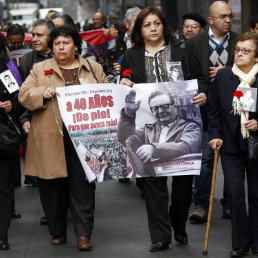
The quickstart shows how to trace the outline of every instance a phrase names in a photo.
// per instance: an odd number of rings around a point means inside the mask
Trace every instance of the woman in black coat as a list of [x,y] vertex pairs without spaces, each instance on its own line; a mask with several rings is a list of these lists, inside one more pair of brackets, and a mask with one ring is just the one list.
[[[14,77],[18,85],[22,83],[20,75],[14,64],[9,59],[7,50],[4,41],[4,36],[0,33],[0,74],[5,75],[0,77],[0,138],[1,136],[0,145],[0,166],[1,170],[0,177],[0,225],[0,250],[5,250],[9,249],[8,238],[8,230],[13,212],[14,192],[14,175],[16,160],[19,150],[19,143],[20,145],[19,135],[21,132],[16,121],[18,121],[18,116],[22,113],[23,109],[17,99],[17,91],[13,92],[8,88],[10,84],[14,85],[14,82],[10,83],[10,78],[3,73],[10,69],[15,71],[15,76]],[[15,140],[12,148],[4,150],[2,141],[6,136],[3,132],[2,125],[7,125],[14,132],[15,136],[10,140]]]
[[[134,83],[151,83],[169,81],[166,65],[167,62],[181,62],[184,79],[198,79],[199,94],[193,98],[193,103],[203,105],[206,103],[207,84],[201,72],[198,62],[189,57],[183,48],[180,48],[180,42],[176,42],[170,38],[170,31],[164,17],[158,8],[154,7],[146,7],[138,15],[133,28],[131,36],[131,40],[134,46],[125,52],[124,58],[121,70],[132,69],[131,78],[122,78],[121,83],[130,86]],[[171,225],[174,231],[174,236],[176,241],[182,244],[188,244],[188,237],[186,231],[186,222],[191,201],[192,195],[192,185],[193,175],[186,176],[177,176],[173,177],[172,190],[172,203],[168,213],[168,200],[167,177],[149,177],[137,179],[138,184],[142,190],[145,198],[148,218],[148,222],[151,239],[150,252],[161,251],[167,249],[171,240]]]
[[[228,190],[230,203],[232,230],[232,248],[231,257],[241,257],[247,254],[250,248],[257,257],[258,255],[258,160],[251,159],[248,154],[248,141],[251,137],[257,140],[258,136],[258,100],[257,96],[258,80],[258,36],[251,33],[246,33],[238,38],[234,49],[235,55],[235,62],[232,68],[225,68],[220,70],[217,74],[213,84],[210,89],[209,94],[208,117],[210,145],[214,150],[219,149],[218,145],[218,141],[222,141],[221,154],[221,161],[224,175],[228,184]],[[256,91],[256,109],[244,109],[244,97],[241,96],[248,91]],[[247,178],[248,188],[248,213],[245,200],[245,177]]]

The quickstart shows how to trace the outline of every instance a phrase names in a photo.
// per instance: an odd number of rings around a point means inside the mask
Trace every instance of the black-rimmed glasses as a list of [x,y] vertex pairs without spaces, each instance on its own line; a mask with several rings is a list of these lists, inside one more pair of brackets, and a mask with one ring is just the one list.
[[173,104],[165,104],[161,105],[152,107],[150,107],[151,112],[154,113],[158,112],[160,108],[163,112],[164,111],[168,110],[169,106],[173,106]]

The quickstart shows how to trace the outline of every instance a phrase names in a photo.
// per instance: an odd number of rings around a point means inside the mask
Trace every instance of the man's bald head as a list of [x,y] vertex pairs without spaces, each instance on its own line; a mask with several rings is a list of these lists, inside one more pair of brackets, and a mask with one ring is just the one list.
[[215,16],[216,14],[216,10],[221,9],[228,8],[232,9],[231,8],[227,2],[223,1],[216,1],[214,2],[210,5],[209,10],[208,12],[209,16]]

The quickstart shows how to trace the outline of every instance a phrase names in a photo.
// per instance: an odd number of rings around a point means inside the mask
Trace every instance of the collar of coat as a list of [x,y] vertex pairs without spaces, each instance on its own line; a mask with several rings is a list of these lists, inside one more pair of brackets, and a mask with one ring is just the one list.
[[[50,65],[49,69],[51,69],[62,78],[62,74],[59,68],[59,66],[55,58],[54,57],[48,60],[51,62]],[[79,67],[78,74],[79,74],[81,69],[84,68],[90,72],[90,68],[87,62],[84,58],[81,57],[81,55],[78,55]]]

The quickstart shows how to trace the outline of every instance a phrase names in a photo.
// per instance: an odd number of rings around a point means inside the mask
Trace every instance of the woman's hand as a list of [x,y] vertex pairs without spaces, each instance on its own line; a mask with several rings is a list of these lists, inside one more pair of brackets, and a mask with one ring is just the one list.
[[220,149],[223,143],[222,139],[214,138],[216,139],[211,140],[209,143],[210,147],[215,151]]
[[45,89],[43,96],[45,99],[49,99],[54,97],[55,95],[59,95],[58,94],[53,87],[49,87]]
[[24,132],[28,134],[30,130],[30,121],[27,121],[23,123],[22,127],[24,131]]
[[250,131],[257,131],[258,129],[258,124],[257,120],[253,119],[252,120],[248,120],[248,121],[244,123],[246,129]]
[[6,101],[4,102],[0,102],[0,108],[2,108],[7,112],[11,112],[12,108],[12,104],[11,101]]
[[205,105],[207,100],[207,98],[205,94],[203,93],[201,93],[199,94],[192,99],[193,100],[193,104],[199,104],[201,106]]
[[121,66],[118,62],[114,62],[116,63],[113,63],[113,67],[116,73],[116,74],[120,74],[121,72]]
[[126,85],[130,87],[132,87],[134,84],[132,81],[127,78],[123,78],[120,82],[121,85]]

